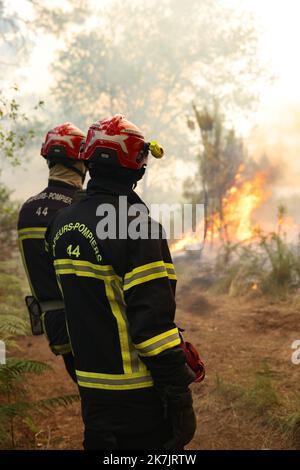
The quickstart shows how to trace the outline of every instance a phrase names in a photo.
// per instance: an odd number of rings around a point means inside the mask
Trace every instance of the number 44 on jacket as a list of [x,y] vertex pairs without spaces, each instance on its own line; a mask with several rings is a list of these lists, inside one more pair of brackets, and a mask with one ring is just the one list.
[[81,257],[80,256],[80,247],[78,244],[73,250],[73,245],[71,244],[69,245],[68,245],[67,249],[67,253],[70,257],[75,256],[77,258]]

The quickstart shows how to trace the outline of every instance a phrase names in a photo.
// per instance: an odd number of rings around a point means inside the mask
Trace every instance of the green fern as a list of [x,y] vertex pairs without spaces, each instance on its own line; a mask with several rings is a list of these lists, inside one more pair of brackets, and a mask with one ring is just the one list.
[[46,370],[51,370],[51,367],[47,364],[42,362],[29,360],[9,359],[7,363],[0,367],[0,382],[6,382],[6,384],[8,380],[14,380],[19,376],[23,376],[23,374],[30,373],[38,374],[38,375],[42,373]]
[[36,401],[32,404],[34,409],[45,409],[50,411],[54,408],[62,406],[66,407],[70,405],[79,400],[79,395],[77,394],[67,394],[69,395],[65,395]]
[[19,301],[20,297],[22,297],[22,292],[21,283],[19,278],[13,275],[5,273],[0,271],[0,296],[6,297],[8,296],[14,299],[14,301]]
[[7,298],[4,299],[0,297],[0,318],[5,315],[11,315],[15,317],[19,317],[20,315],[20,308],[12,305],[7,302]]
[[7,350],[16,349],[20,349],[20,348],[15,340],[16,337],[27,335],[29,332],[29,326],[28,321],[14,315],[10,314],[0,314],[0,340],[4,341],[6,345]]
[[70,405],[79,400],[79,394],[69,394],[69,395],[54,397],[46,399],[34,401],[20,401],[13,403],[0,405],[0,419],[7,418],[11,419],[16,417],[29,418],[31,419],[29,412],[34,411],[38,411],[44,409],[51,412],[54,408],[62,406],[66,407]]
[[26,387],[26,382],[27,374],[41,375],[45,370],[51,370],[50,366],[42,362],[37,361],[13,359],[9,359],[8,362],[0,367],[0,438],[2,443],[0,447],[8,444],[8,436],[10,439],[10,447],[16,448],[15,433],[16,419],[21,418],[21,421],[32,433],[36,426],[33,419],[32,413],[37,411],[40,412],[43,410],[50,411],[59,406],[67,406],[78,400],[78,395],[72,394],[32,401],[28,400],[28,395]]
[[[24,279],[19,276],[19,266],[15,259],[9,259],[3,262],[0,255],[0,340],[4,341],[9,358],[6,364],[0,365],[0,449],[15,448],[19,445],[16,438],[16,432],[18,428],[18,435],[24,430],[24,426],[33,434],[38,433],[39,429],[35,422],[36,416],[44,412],[48,412],[59,406],[68,406],[78,399],[78,395],[67,395],[37,400],[31,400],[28,394],[27,379],[32,374],[40,376],[46,371],[53,370],[48,364],[38,361],[13,358],[9,355],[12,350],[21,349],[17,340],[20,336],[29,335],[29,321],[24,318],[25,309],[23,298]],[[2,246],[0,238],[0,252]]]
[[21,318],[19,318],[13,315],[0,315],[0,339],[4,336],[20,336],[25,335],[29,333],[29,327],[28,322]]

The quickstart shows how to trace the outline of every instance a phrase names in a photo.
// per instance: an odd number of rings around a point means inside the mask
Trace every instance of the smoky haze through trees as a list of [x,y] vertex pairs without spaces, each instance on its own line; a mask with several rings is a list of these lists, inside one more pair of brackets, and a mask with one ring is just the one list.
[[155,165],[155,182],[160,183],[161,177],[168,169],[171,156],[186,160],[192,155],[187,135],[185,115],[190,112],[192,100],[203,103],[213,95],[221,99],[222,105],[238,108],[249,106],[254,97],[255,89],[251,85],[264,75],[257,59],[257,37],[250,18],[226,7],[219,0],[208,0],[204,2],[172,0],[162,0],[122,2],[118,0],[112,0],[104,7],[95,8],[88,22],[70,37],[52,67],[56,81],[52,89],[53,94],[64,114],[81,126],[85,126],[96,120],[115,113],[122,113],[142,128],[147,138],[156,138],[165,145],[168,160]]

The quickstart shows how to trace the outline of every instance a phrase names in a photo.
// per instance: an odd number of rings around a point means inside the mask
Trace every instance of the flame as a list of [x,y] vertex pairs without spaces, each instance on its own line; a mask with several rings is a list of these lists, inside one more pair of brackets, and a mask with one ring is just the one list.
[[[269,196],[269,192],[265,190],[266,184],[266,172],[259,172],[250,180],[242,182],[244,183],[239,182],[237,186],[230,188],[223,200],[223,213],[224,222],[223,224],[226,228],[228,239],[234,241],[244,241],[253,237],[256,227],[256,226],[253,222],[253,215],[255,211]],[[238,174],[239,178],[241,182],[240,174]]]
[[219,213],[213,214],[208,222],[208,233],[207,231],[208,240],[216,239],[220,237],[232,241],[244,241],[250,239],[254,236],[258,225],[253,223],[253,215],[256,209],[268,198],[270,194],[266,189],[266,182],[267,174],[263,171],[256,173],[252,179],[244,179],[242,174],[245,166],[241,166],[236,174],[233,185],[227,192],[222,202],[223,213],[222,220]]
[[[258,225],[253,222],[253,217],[254,213],[268,198],[271,194],[266,188],[267,171],[262,171],[258,172],[251,178],[244,177],[245,166],[241,165],[236,174],[232,185],[227,191],[222,201],[222,218],[219,213],[212,214],[208,220],[207,235],[207,240],[211,242],[222,239],[237,242],[243,242],[254,237],[259,229]],[[198,244],[201,239],[201,234],[204,233],[203,222],[197,228],[195,232],[186,234],[181,240],[172,245],[171,251],[176,253],[184,249],[189,245]]]

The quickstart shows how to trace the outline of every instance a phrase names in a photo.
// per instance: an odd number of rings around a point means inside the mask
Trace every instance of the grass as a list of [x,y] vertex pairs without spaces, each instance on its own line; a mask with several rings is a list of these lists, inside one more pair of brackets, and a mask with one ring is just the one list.
[[217,375],[215,379],[215,386],[214,393],[224,402],[234,409],[236,413],[247,417],[250,424],[253,418],[257,424],[258,420],[262,425],[267,427],[272,431],[279,432],[286,443],[287,448],[300,449],[300,411],[298,410],[300,403],[300,397],[291,401],[286,400],[285,396],[280,394],[276,389],[275,382],[277,378],[277,374],[269,368],[267,362],[263,362],[248,385],[240,385],[226,382],[223,378]]
[[300,411],[299,411],[292,413],[281,419],[280,423],[279,424],[281,427],[288,441],[290,441],[295,448],[299,449],[300,447]]
[[234,297],[236,296],[255,295],[263,295],[271,297],[275,300],[279,300],[286,299],[288,295],[296,291],[300,286],[300,240],[295,244],[288,244],[283,236],[276,233],[263,234],[261,232],[255,242],[247,245],[226,243],[219,251],[215,263],[215,272],[217,276],[211,291],[215,293],[224,293]]
[[255,373],[255,379],[253,384],[249,388],[245,390],[242,396],[242,403],[250,410],[255,414],[259,416],[264,416],[269,413],[279,405],[279,400],[278,395],[274,389],[272,381],[273,372],[269,368],[265,362],[262,368]]

